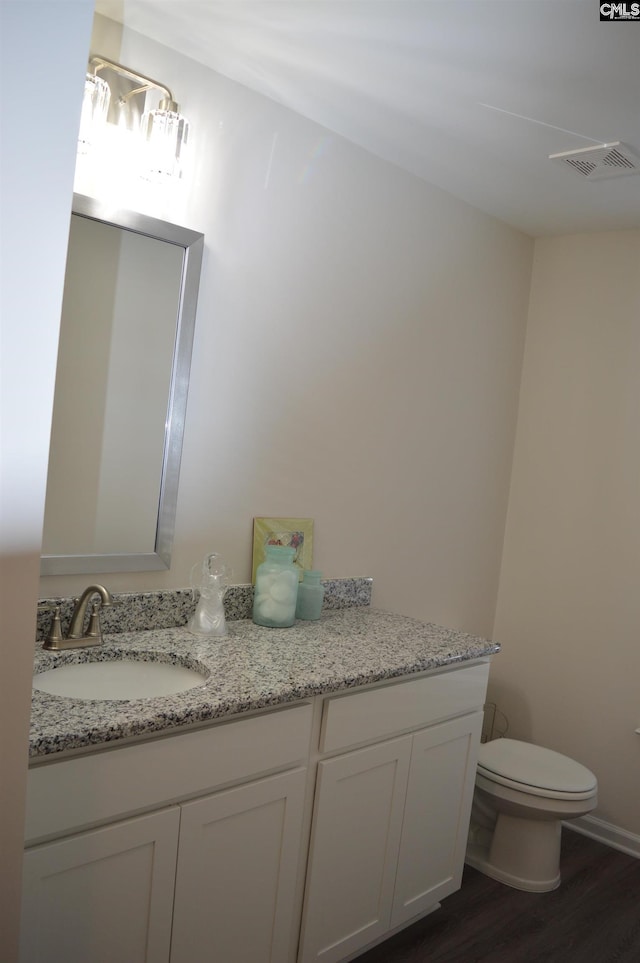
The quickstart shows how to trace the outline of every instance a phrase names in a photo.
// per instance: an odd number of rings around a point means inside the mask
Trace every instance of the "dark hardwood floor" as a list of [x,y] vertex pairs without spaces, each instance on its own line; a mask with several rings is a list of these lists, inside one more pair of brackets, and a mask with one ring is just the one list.
[[461,890],[444,900],[439,910],[359,957],[358,963],[538,963],[640,963],[640,860],[610,848],[574,831],[563,829],[561,865],[562,882],[558,889],[550,893],[534,894],[518,891],[490,879],[466,866]]

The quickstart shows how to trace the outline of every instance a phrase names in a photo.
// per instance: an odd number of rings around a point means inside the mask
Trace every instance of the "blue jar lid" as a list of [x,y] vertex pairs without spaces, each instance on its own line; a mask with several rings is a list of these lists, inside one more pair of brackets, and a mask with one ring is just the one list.
[[311,581],[316,582],[321,580],[322,572],[318,570],[304,570],[303,577],[305,581]]

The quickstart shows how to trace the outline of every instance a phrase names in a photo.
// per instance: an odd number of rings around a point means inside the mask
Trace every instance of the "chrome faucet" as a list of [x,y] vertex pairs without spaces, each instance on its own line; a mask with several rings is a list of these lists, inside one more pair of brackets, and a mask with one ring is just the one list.
[[[75,604],[66,638],[62,634],[60,624],[60,607],[56,605],[50,631],[42,648],[55,651],[79,647],[100,645],[102,641],[102,633],[99,618],[99,608],[113,605],[113,600],[110,593],[105,587],[95,584],[87,587],[79,598],[75,599]],[[85,631],[86,615],[90,600],[96,595],[100,595],[100,600],[91,601],[91,610],[88,626]]]

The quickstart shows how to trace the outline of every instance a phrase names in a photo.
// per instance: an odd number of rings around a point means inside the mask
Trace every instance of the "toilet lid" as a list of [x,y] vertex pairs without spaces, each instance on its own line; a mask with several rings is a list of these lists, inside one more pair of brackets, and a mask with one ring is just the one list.
[[548,749],[520,741],[502,738],[480,745],[478,760],[478,770],[489,778],[493,776],[526,786],[564,793],[585,793],[595,789],[597,785],[596,777],[590,770],[570,758]]

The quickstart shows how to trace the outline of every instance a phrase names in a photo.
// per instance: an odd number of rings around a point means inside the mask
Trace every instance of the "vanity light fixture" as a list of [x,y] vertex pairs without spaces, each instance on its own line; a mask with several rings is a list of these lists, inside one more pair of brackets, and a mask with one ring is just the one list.
[[[181,113],[171,91],[166,86],[116,62],[94,54],[89,61],[89,70],[86,76],[78,152],[85,154],[97,144],[108,121],[125,128],[133,128],[138,140],[141,176],[156,183],[177,179],[182,176],[182,165],[189,134],[189,122]],[[155,89],[163,95],[157,107],[150,109],[146,107],[146,93]],[[98,73],[105,70],[111,76],[109,81]],[[144,103],[144,109],[140,109],[139,103]]]

